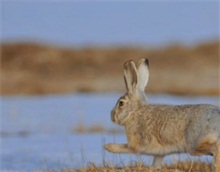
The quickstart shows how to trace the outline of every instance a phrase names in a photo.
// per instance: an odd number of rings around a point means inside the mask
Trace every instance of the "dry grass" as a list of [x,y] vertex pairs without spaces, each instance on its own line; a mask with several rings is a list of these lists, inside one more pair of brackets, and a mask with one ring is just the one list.
[[[103,167],[99,167],[94,164],[90,164],[88,167],[79,169],[66,169],[61,171],[64,172],[107,172],[210,172],[212,171],[211,164],[206,163],[202,162],[193,163],[189,162],[181,162],[168,166],[164,166],[159,170],[152,167],[146,166],[144,164],[140,163],[136,163],[135,165],[129,166],[117,167],[113,165],[106,165]],[[50,172],[54,172],[53,170],[51,171],[47,171]]]
[[132,59],[136,60],[143,57],[148,57],[150,61],[150,81],[147,88],[148,92],[155,93],[193,94],[214,95],[220,95],[219,84],[219,54],[220,42],[211,42],[192,47],[185,47],[180,45],[176,45],[155,49],[131,48],[127,47],[113,48],[96,48],[68,49],[28,43],[1,44],[1,70],[0,74],[1,88],[1,94],[47,94],[77,92],[96,92],[119,91],[123,91],[125,87],[123,82],[122,67],[125,61]]
[[124,133],[124,131],[120,129],[114,129],[116,128],[109,129],[99,124],[95,124],[90,126],[86,126],[82,123],[78,123],[77,126],[75,126],[72,130],[73,133],[81,134],[88,133],[104,133],[115,134],[119,134]]

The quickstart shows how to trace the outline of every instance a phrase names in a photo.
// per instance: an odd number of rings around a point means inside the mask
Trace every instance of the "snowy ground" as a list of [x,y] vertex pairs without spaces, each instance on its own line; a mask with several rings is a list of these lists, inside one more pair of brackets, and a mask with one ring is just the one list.
[[[111,142],[126,143],[126,137],[123,133],[114,135],[105,133],[93,134],[79,134],[73,133],[73,129],[78,123],[82,123],[88,126],[95,124],[100,124],[108,128],[121,128],[111,122],[109,113],[119,96],[118,94],[75,94],[73,95],[62,95],[31,97],[1,97],[1,116],[0,141],[1,147],[0,154],[1,160],[0,169],[9,171],[12,170],[26,170],[31,171],[39,169],[57,169],[76,168],[88,165],[91,162],[102,165],[105,162],[119,165],[129,163],[136,161],[142,161],[149,165],[152,161],[152,157],[145,156],[112,154],[104,151],[103,144]],[[218,105],[219,102],[217,97],[189,97],[165,95],[150,95],[149,100],[153,103],[184,104],[208,103]],[[165,162],[169,163],[174,159],[181,159],[185,158],[190,159],[188,155],[177,155],[166,157]],[[213,159],[205,156],[201,158],[206,161],[210,161]]]

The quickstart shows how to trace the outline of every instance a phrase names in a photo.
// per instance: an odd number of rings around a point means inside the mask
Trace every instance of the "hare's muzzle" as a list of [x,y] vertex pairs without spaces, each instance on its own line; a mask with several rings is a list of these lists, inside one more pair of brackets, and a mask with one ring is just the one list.
[[113,110],[111,112],[111,119],[114,123],[115,121],[115,114]]

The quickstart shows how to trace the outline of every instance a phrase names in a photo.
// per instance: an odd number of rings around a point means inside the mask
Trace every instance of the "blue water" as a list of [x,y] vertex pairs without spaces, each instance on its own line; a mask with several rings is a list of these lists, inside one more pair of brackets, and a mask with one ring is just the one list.
[[69,46],[92,46],[97,45],[102,46],[133,45],[152,46],[165,45],[169,43],[174,43],[179,42],[187,45],[209,40],[218,40],[220,36],[219,33],[219,1],[203,1],[199,2],[193,1],[183,1],[179,2],[171,1],[141,1],[137,2],[133,1],[128,2],[122,1],[111,1],[105,2],[97,1],[93,2],[85,1],[67,1],[63,2],[53,1],[21,1],[17,2],[13,1],[2,1],[1,6],[2,13],[0,13],[1,25],[1,33],[0,41],[27,41],[44,42]]
[[[0,140],[1,147],[0,152],[1,162],[1,166],[0,170],[4,170],[9,171],[14,170],[19,171],[24,170],[33,171],[47,169],[54,169],[58,170],[70,168],[76,168],[88,165],[91,162],[102,165],[104,161],[114,164],[124,164],[140,160],[147,164],[151,164],[153,158],[148,156],[126,155],[112,154],[104,151],[103,144],[113,142],[122,143],[126,143],[126,138],[125,134],[110,134],[106,133],[92,134],[77,134],[73,132],[73,128],[79,123],[83,123],[87,126],[91,126],[94,124],[99,124],[107,128],[122,128],[110,122],[110,111],[120,94],[74,94],[72,95],[35,96],[19,97],[1,96],[1,115]],[[183,96],[161,95],[148,95],[149,102],[155,103],[184,104],[208,103],[218,105],[219,103],[218,97],[191,97]],[[186,155],[168,156],[164,161],[168,163],[174,159],[190,158]],[[209,161],[213,159],[209,157],[203,157],[203,160]]]

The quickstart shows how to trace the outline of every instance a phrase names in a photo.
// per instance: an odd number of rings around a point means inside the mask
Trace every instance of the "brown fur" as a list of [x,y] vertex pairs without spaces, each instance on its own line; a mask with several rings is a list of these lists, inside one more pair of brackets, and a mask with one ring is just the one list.
[[159,168],[161,167],[163,158],[166,155],[174,153],[184,153],[188,152],[192,155],[208,155],[213,154],[215,158],[214,165],[216,172],[219,172],[220,160],[220,109],[216,106],[204,104],[192,105],[181,105],[177,106],[161,104],[163,105],[149,104],[146,100],[144,90],[147,84],[149,75],[148,66],[148,59],[141,59],[137,64],[137,69],[134,61],[129,61],[125,63],[124,72],[125,82],[127,90],[126,94],[120,98],[111,113],[112,119],[114,122],[125,127],[128,144],[107,144],[105,147],[108,151],[116,153],[138,153],[151,155],[155,156],[153,165]]

